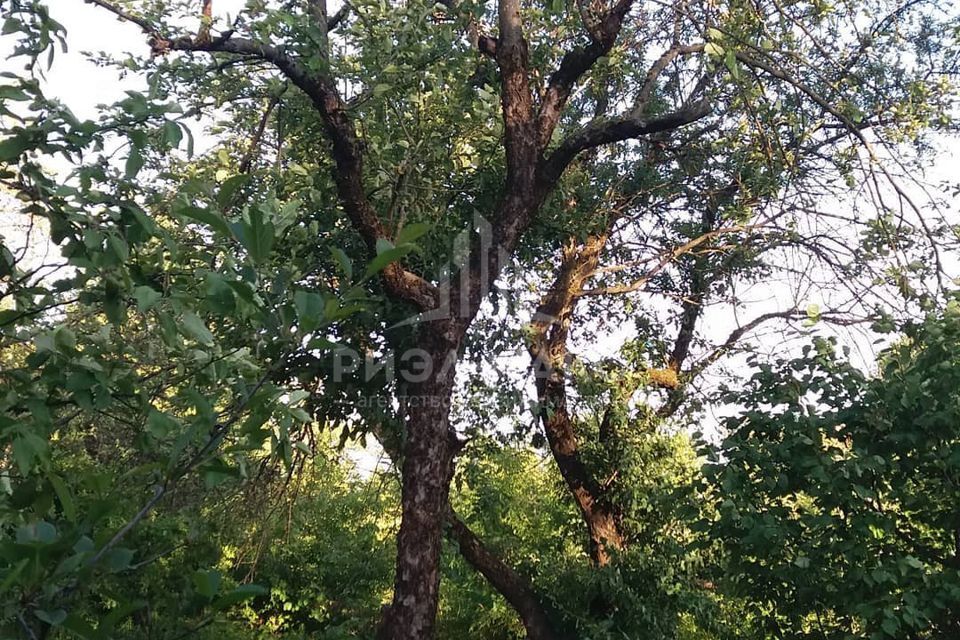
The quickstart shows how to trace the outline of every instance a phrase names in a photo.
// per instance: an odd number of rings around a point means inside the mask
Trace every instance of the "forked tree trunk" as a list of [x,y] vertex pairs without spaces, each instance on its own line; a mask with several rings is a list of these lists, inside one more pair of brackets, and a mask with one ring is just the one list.
[[[568,637],[558,631],[541,599],[527,579],[510,566],[484,543],[457,514],[449,502],[446,511],[445,534],[456,544],[461,555],[516,611],[527,633],[527,640],[564,640]],[[376,422],[371,425],[374,435],[389,457],[396,464],[402,464],[399,439],[384,430],[382,424]]]

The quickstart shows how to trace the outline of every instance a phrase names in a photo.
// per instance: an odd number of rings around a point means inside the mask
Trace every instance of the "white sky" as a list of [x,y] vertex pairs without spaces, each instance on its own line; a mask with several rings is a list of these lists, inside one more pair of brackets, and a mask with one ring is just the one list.
[[[79,0],[53,0],[47,3],[51,8],[51,16],[66,27],[69,52],[65,55],[58,52],[53,68],[47,75],[47,91],[52,95],[61,97],[80,119],[92,119],[97,115],[97,104],[110,104],[123,97],[124,90],[146,91],[146,83],[142,76],[132,74],[119,81],[115,70],[96,67],[84,54],[102,52],[115,56],[130,52],[142,55],[148,52],[147,38],[136,25],[116,20],[106,10]],[[234,16],[245,5],[245,0],[218,0],[214,3],[217,16],[224,20],[227,14]],[[11,47],[11,38],[0,38],[0,71],[11,71],[18,63],[7,60]]]

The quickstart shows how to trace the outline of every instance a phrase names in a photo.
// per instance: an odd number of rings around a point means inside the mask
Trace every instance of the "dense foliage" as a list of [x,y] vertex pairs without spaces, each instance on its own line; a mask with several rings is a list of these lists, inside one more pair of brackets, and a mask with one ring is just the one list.
[[710,533],[725,544],[728,579],[762,615],[768,634],[795,637],[868,637],[951,638],[960,631],[960,533],[956,495],[960,458],[960,441],[957,432],[960,308],[952,301],[942,317],[908,328],[903,338],[882,355],[879,375],[871,380],[836,356],[833,345],[823,340],[806,350],[803,358],[764,365],[738,397],[744,404],[745,412],[730,423],[731,433],[710,473],[722,501]]

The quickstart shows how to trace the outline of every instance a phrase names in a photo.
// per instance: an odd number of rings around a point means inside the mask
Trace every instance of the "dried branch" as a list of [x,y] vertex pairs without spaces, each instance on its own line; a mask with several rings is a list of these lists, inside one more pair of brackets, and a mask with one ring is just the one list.
[[636,101],[636,111],[641,112],[645,109],[656,87],[657,80],[669,64],[679,57],[701,52],[703,51],[705,46],[703,43],[686,45],[675,46],[666,51],[649,69]]
[[679,257],[694,250],[710,240],[722,235],[740,233],[758,228],[761,225],[735,225],[737,226],[725,227],[704,233],[665,253],[654,267],[647,271],[643,276],[628,284],[582,290],[577,296],[618,295],[640,291],[657,275]]
[[130,22],[139,26],[147,35],[152,35],[157,33],[155,26],[145,19],[134,15],[120,8],[105,0],[83,0],[86,2],[100,7],[116,15],[120,20]]

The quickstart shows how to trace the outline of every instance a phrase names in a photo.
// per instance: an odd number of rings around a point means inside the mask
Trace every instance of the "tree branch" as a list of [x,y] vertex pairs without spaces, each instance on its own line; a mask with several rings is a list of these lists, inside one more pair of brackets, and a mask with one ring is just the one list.
[[[170,46],[172,50],[222,52],[256,57],[272,63],[294,84],[309,96],[322,118],[326,132],[332,143],[332,156],[336,166],[334,177],[341,204],[355,229],[359,232],[371,253],[375,254],[378,240],[387,238],[387,234],[376,212],[367,197],[363,183],[363,163],[362,150],[352,122],[347,114],[346,106],[336,90],[332,79],[320,73],[310,73],[300,64],[283,51],[271,46],[244,39],[222,37],[205,44],[183,39],[173,41]],[[412,303],[422,311],[436,308],[438,300],[435,287],[421,277],[402,268],[399,263],[393,262],[383,269],[381,275],[388,293],[398,299]]]
[[713,111],[708,101],[704,99],[673,112],[651,119],[646,118],[636,110],[621,117],[609,119],[596,119],[566,138],[550,155],[545,162],[541,171],[542,180],[550,182],[556,181],[567,167],[580,152],[603,145],[676,129],[704,118]]
[[[671,391],[665,404],[658,409],[657,416],[666,418],[672,415],[678,410],[686,396],[686,390],[689,383],[723,356],[732,350],[746,335],[760,326],[772,320],[796,320],[809,318],[808,314],[795,308],[786,310],[764,313],[754,318],[731,332],[722,344],[693,364],[684,375],[684,383]],[[871,318],[846,316],[838,313],[825,312],[820,314],[819,319],[828,324],[840,326],[850,326],[870,322]]]
[[591,559],[599,567],[611,561],[611,551],[623,548],[623,538],[613,509],[604,498],[602,486],[583,459],[573,420],[568,407],[566,381],[563,366],[566,359],[569,330],[579,293],[584,283],[594,272],[608,237],[609,230],[588,238],[582,245],[574,242],[567,246],[555,280],[543,298],[531,323],[533,336],[529,348],[536,379],[537,398],[540,409],[539,417],[557,467],[576,503],[589,533]]
[[155,26],[145,19],[134,15],[104,0],[84,0],[86,3],[98,6],[116,15],[120,20],[130,22],[139,26],[147,34],[152,35],[157,33]]
[[[808,319],[810,314],[795,308],[788,310],[764,313],[747,322],[731,332],[727,338],[720,346],[697,362],[691,371],[692,375],[698,374],[715,362],[722,356],[736,346],[739,341],[747,334],[766,322],[777,319],[790,320]],[[840,326],[851,326],[868,322],[871,318],[845,316],[837,313],[823,312],[817,317],[825,323]]]
[[438,4],[445,6],[450,13],[458,17],[461,22],[465,22],[468,37],[472,46],[476,47],[481,54],[491,58],[496,59],[497,46],[497,39],[481,32],[479,23],[475,17],[471,14],[460,10],[461,3],[460,0],[439,0]]
[[487,548],[483,543],[456,514],[453,509],[448,507],[447,520],[449,534],[456,542],[459,550],[464,559],[490,583],[518,613],[526,631],[528,640],[557,640],[562,637],[556,630],[547,615],[542,603],[526,580]]
[[[320,72],[312,72],[282,49],[244,38],[234,38],[231,31],[212,39],[194,39],[188,36],[168,38],[147,21],[124,11],[106,0],[88,0],[123,19],[136,24],[151,36],[151,46],[155,55],[171,51],[225,53],[259,59],[272,64],[286,77],[309,97],[322,118],[326,132],[332,143],[332,156],[336,166],[334,177],[340,201],[352,225],[362,237],[371,254],[375,254],[378,239],[387,239],[387,234],[375,210],[367,198],[363,183],[363,165],[362,150],[353,125],[347,114],[345,105],[335,87],[333,79]],[[382,269],[381,276],[388,294],[397,299],[411,303],[421,310],[434,309],[438,302],[438,295],[435,287],[418,275],[406,270],[396,261]]]
[[249,147],[238,166],[239,172],[243,174],[249,173],[258,154],[265,131],[270,117],[275,109],[279,105],[286,87],[284,87],[284,90],[271,97],[250,140]]
[[[713,269],[716,265],[711,264],[708,257],[701,252],[688,257],[691,263],[689,268],[690,286],[688,294],[684,297],[679,328],[668,363],[669,368],[678,374],[688,356],[711,286],[718,276],[722,278],[723,268]],[[734,180],[723,188],[705,194],[705,202],[701,218],[700,231],[701,237],[720,231],[715,228],[720,220],[721,207],[732,202],[740,190],[740,181]]]
[[350,6],[348,3],[344,3],[342,7],[332,16],[327,19],[327,31],[329,32],[334,30],[344,22],[349,14]]
[[636,101],[636,110],[641,113],[648,103],[656,87],[656,83],[659,77],[667,66],[678,57],[704,51],[704,44],[700,43],[698,44],[675,46],[666,51],[649,69]]
[[[712,239],[720,235],[744,232],[756,228],[756,226],[735,225],[737,226],[725,227],[704,233],[671,250],[667,251],[654,267],[649,270],[641,277],[627,284],[583,290],[576,295],[580,296],[617,295],[641,291],[649,281],[680,256],[687,254]],[[608,268],[609,272],[614,268]]]
[[591,31],[592,43],[585,47],[579,47],[565,54],[558,68],[551,76],[538,114],[538,127],[539,143],[542,149],[548,143],[559,120],[563,109],[576,83],[596,62],[601,57],[609,52],[621,30],[623,21],[633,4],[634,0],[618,0],[617,4],[609,11],[595,32]]

